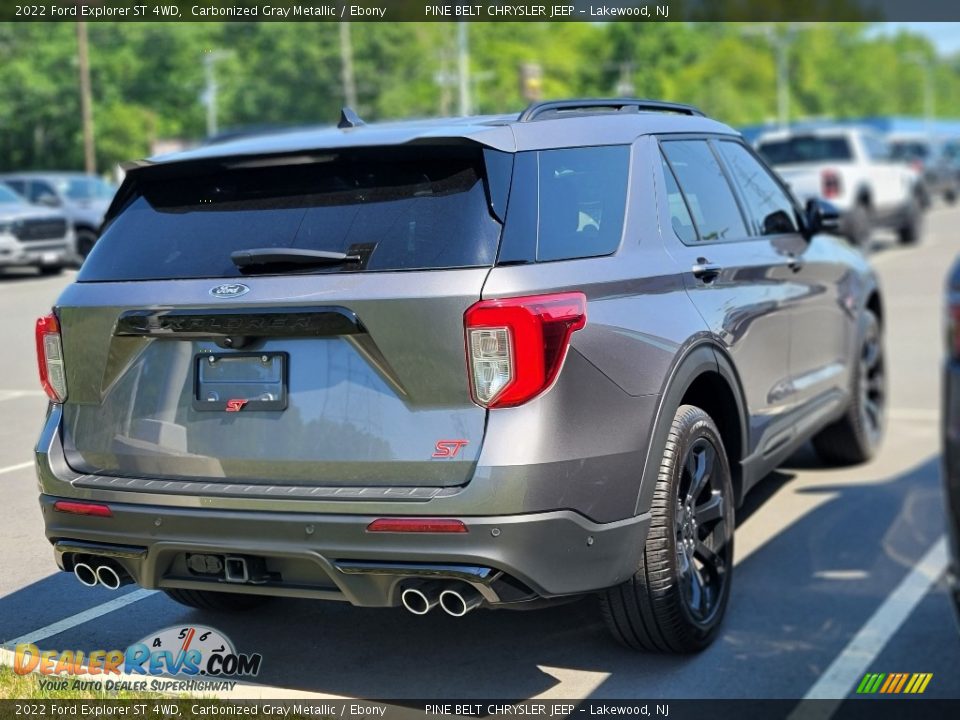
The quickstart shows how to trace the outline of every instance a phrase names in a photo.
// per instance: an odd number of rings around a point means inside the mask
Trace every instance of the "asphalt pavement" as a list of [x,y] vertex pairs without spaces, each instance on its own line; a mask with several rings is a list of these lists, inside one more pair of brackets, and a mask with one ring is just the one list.
[[73,277],[39,278],[26,271],[0,274],[0,643],[35,638],[40,648],[100,649],[123,648],[154,630],[177,624],[206,624],[222,630],[242,652],[262,652],[265,661],[257,683],[269,687],[245,691],[273,698],[292,692],[371,698],[711,698],[843,697],[853,693],[865,672],[934,673],[923,698],[960,698],[960,633],[953,619],[943,583],[943,509],[939,473],[939,393],[943,330],[942,290],[945,274],[960,248],[960,209],[939,209],[931,213],[921,246],[905,249],[879,237],[873,254],[885,291],[890,400],[887,436],[882,452],[870,465],[840,470],[821,469],[810,452],[802,452],[756,487],[738,516],[734,585],[727,619],[720,639],[700,656],[676,657],[636,654],[610,641],[593,600],[531,612],[476,612],[458,620],[437,612],[417,618],[399,609],[373,610],[307,600],[277,600],[252,615],[208,615],[178,605],[161,594],[125,588],[118,592],[84,588],[70,575],[58,572],[43,534],[31,453],[47,405],[36,378],[33,324]]

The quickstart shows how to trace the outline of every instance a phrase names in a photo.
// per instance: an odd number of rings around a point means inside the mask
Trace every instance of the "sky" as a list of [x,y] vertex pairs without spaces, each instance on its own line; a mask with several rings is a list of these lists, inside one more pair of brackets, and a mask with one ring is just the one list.
[[878,31],[882,33],[894,34],[901,29],[906,29],[912,32],[925,35],[934,43],[941,55],[948,55],[960,51],[960,23],[893,22],[878,24]]

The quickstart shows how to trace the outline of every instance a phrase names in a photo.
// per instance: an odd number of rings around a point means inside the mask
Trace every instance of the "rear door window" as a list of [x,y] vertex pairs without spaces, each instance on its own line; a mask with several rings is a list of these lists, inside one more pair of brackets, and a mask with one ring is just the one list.
[[610,146],[538,151],[539,216],[536,257],[538,261],[582,258],[611,254],[618,248],[621,239],[626,204],[629,164],[629,146]]
[[718,160],[706,140],[667,140],[662,143],[663,150],[676,177],[698,229],[701,242],[741,239],[749,235],[737,201]]
[[78,276],[78,281],[113,281],[240,276],[240,271],[231,261],[232,251],[271,248],[305,249],[366,255],[364,266],[348,265],[312,267],[297,272],[332,272],[413,270],[493,265],[497,250],[501,226],[492,213],[485,183],[483,152],[479,146],[420,148],[371,148],[337,152],[300,164],[240,161],[234,166],[182,172],[183,177],[151,177],[148,169],[127,195],[123,209],[110,223]]
[[755,235],[774,235],[798,232],[794,205],[782,188],[770,174],[741,143],[730,141],[721,141],[716,144],[730,171],[734,181],[740,189],[741,195],[754,226]]
[[670,167],[661,155],[662,168],[665,180],[666,193],[670,216],[671,227],[678,238],[686,244],[695,243],[698,239],[697,232],[685,200]]

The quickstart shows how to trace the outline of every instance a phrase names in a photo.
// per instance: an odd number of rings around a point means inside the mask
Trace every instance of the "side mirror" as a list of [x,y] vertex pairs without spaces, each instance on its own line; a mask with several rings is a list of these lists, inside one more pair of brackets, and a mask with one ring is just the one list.
[[47,193],[45,193],[38,196],[35,202],[38,205],[49,207],[58,207],[61,205],[61,201],[54,195]]
[[806,215],[808,230],[811,235],[821,233],[838,234],[840,229],[840,215],[838,209],[830,203],[819,199],[810,199],[806,205]]

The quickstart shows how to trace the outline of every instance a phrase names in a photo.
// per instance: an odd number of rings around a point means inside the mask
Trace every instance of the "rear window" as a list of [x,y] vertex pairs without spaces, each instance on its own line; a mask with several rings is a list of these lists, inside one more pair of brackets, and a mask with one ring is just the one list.
[[895,141],[890,143],[891,157],[895,160],[904,160],[925,159],[929,157],[930,153],[930,149],[926,144],[919,142],[909,142]]
[[497,250],[501,226],[492,214],[484,176],[484,153],[478,146],[447,146],[441,147],[351,149],[297,164],[272,165],[259,161],[178,177],[150,178],[149,171],[135,186],[122,211],[109,224],[78,276],[78,281],[114,281],[241,276],[229,257],[233,251],[266,248],[289,248],[365,254],[365,264],[301,268],[295,271],[314,273],[434,269],[493,265]]
[[758,149],[760,153],[768,163],[775,165],[813,163],[829,161],[842,161],[851,160],[853,156],[847,137],[799,136],[780,141],[767,141],[759,144]]

